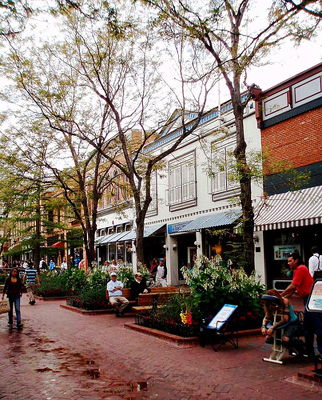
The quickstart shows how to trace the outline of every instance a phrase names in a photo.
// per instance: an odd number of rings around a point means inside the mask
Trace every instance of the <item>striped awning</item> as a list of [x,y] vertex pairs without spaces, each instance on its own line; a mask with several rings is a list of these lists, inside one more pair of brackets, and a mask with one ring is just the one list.
[[211,214],[204,215],[197,218],[189,223],[179,230],[179,232],[183,232],[194,231],[207,228],[212,228],[225,226],[233,224],[242,214],[241,208],[236,208],[234,209],[227,209],[227,210]]
[[[160,223],[160,224],[149,225],[144,227],[144,237],[148,237],[152,235],[158,231],[166,225],[164,223]],[[131,230],[133,231],[129,231],[127,235],[122,238],[122,241],[128,241],[136,239],[136,230]]]
[[[101,237],[97,238],[95,242],[96,245],[101,245],[109,243],[114,243],[119,241],[123,242],[124,241],[128,241],[136,239],[136,230],[130,230],[132,231],[127,231],[120,233],[116,233],[108,235],[102,236],[101,240],[99,240]],[[148,237],[152,235],[165,226],[164,222],[159,224],[157,224],[146,226],[144,228],[144,237]]]
[[320,224],[322,223],[322,186],[318,186],[296,191],[273,195],[262,201],[255,209],[255,230],[257,231],[283,229],[288,228]]

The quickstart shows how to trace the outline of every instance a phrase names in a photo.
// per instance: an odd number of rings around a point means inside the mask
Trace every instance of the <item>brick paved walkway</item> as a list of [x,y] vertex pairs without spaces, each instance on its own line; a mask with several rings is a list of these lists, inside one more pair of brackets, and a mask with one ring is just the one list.
[[218,353],[214,353],[210,347],[179,348],[172,344],[124,328],[123,323],[134,321],[132,316],[117,320],[113,315],[90,316],[77,314],[59,307],[60,302],[39,302],[33,307],[28,305],[25,294],[22,301],[22,314],[24,325],[23,331],[9,331],[7,327],[6,315],[0,315],[0,399],[17,400],[23,399],[44,400],[49,399],[176,399],[274,399],[320,399],[322,394],[321,389],[307,385],[292,383],[298,372],[309,371],[311,366],[307,361],[289,357],[285,366],[266,363],[261,360],[270,353],[270,346],[264,343],[260,337],[241,338],[239,350],[234,349],[229,345],[222,347]]

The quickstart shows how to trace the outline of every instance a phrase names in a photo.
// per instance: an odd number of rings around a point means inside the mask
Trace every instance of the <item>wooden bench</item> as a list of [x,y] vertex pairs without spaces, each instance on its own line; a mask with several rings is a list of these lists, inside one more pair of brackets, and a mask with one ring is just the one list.
[[190,292],[190,289],[186,287],[180,287],[171,286],[167,287],[154,287],[150,288],[151,292],[147,294],[140,294],[138,300],[138,304],[131,309],[136,312],[148,311],[156,308],[163,305],[168,302],[172,295],[180,293],[180,289],[186,292]]
[[[128,307],[133,305],[137,304],[137,302],[131,298],[131,289],[129,288],[123,288],[122,291],[122,296],[129,300],[129,304]],[[109,294],[107,290],[106,291],[106,299],[109,300]]]

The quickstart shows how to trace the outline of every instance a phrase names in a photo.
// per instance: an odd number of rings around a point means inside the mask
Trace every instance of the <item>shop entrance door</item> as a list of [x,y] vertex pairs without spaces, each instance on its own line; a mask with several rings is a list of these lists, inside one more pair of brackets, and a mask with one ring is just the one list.
[[196,254],[197,256],[197,251],[196,247],[188,247],[187,250],[187,263],[189,270],[193,268],[195,262]]

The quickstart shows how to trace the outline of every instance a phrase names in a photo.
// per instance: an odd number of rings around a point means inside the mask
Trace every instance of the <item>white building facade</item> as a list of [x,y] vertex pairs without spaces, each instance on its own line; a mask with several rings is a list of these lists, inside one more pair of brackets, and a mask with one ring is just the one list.
[[[183,278],[180,269],[184,266],[192,266],[195,256],[203,254],[209,257],[222,254],[223,250],[220,235],[211,235],[210,231],[233,227],[242,213],[239,204],[239,182],[231,179],[234,174],[232,164],[234,160],[232,153],[236,146],[236,132],[231,102],[222,103],[220,110],[216,108],[207,113],[200,122],[198,129],[185,140],[166,160],[166,167],[154,175],[151,183],[153,200],[150,206],[145,222],[144,244],[145,262],[148,268],[153,258],[165,258],[168,272],[167,277],[168,284],[175,285],[181,283]],[[130,201],[129,207],[122,212],[122,218],[109,207],[102,208],[99,213],[97,237],[97,256],[99,264],[116,258],[133,263],[134,269],[136,264],[134,212]],[[245,109],[244,118],[245,137],[247,145],[247,153],[249,157],[254,153],[261,152],[261,144],[260,131],[257,127],[254,102],[250,101]],[[146,146],[146,151],[158,153],[167,149],[180,134],[181,127],[173,127],[170,131]],[[263,268],[264,262],[260,244],[256,243],[256,272],[264,278]],[[254,206],[258,203],[263,193],[261,183],[252,183],[252,197]],[[193,122],[194,115],[189,116]]]

